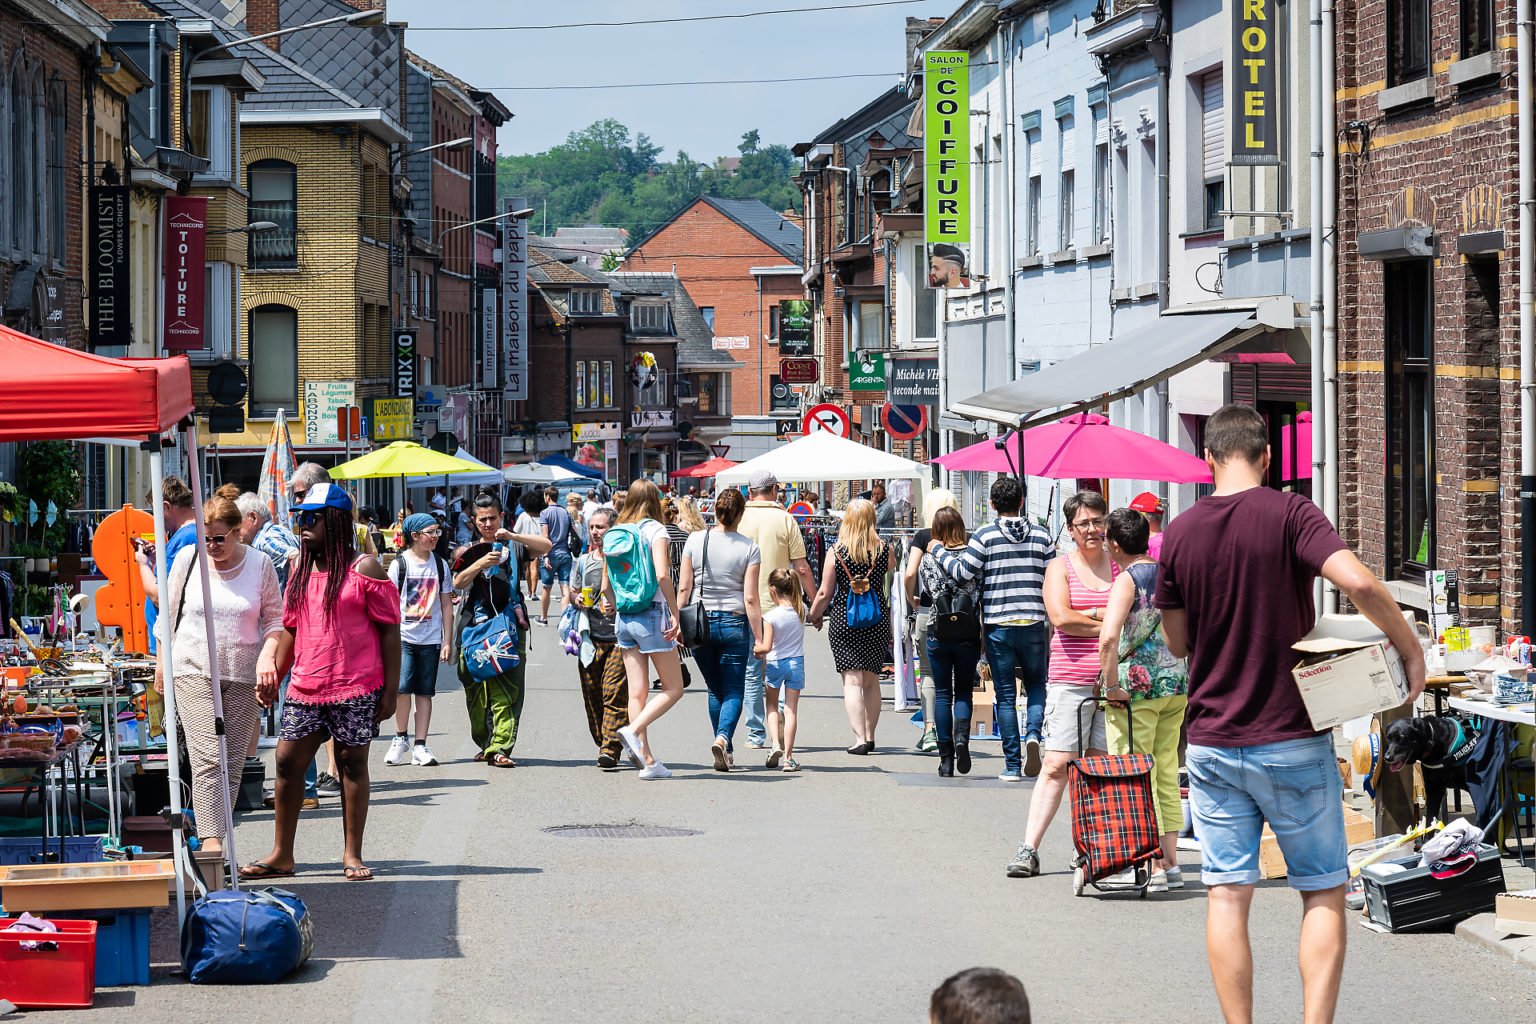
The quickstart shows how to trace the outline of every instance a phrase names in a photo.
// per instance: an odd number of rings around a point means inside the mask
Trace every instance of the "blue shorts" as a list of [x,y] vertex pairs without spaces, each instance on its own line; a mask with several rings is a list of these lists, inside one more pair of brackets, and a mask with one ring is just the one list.
[[772,689],[803,690],[805,683],[805,664],[803,656],[784,659],[767,661],[766,669],[765,686]]
[[1251,747],[1212,747],[1189,745],[1186,755],[1195,832],[1201,843],[1202,881],[1207,886],[1224,884],[1253,885],[1260,879],[1259,849],[1262,828],[1267,819],[1285,858],[1289,885],[1300,891],[1326,890],[1345,884],[1348,876],[1347,847],[1342,809],[1343,786],[1330,733],[1322,736]]
[[[538,558],[538,574],[541,585],[548,587],[562,586],[569,581],[573,562],[568,546],[562,543],[552,548],[548,555]],[[550,565],[546,566],[546,557]]]
[[615,617],[616,644],[621,649],[630,650],[638,648],[642,653],[651,654],[663,653],[675,649],[676,644],[662,635],[667,622],[668,612],[665,604],[656,604],[648,611],[632,614],[619,611]]
[[437,678],[441,655],[441,644],[418,644],[403,641],[400,675],[399,694],[432,697],[436,695]]

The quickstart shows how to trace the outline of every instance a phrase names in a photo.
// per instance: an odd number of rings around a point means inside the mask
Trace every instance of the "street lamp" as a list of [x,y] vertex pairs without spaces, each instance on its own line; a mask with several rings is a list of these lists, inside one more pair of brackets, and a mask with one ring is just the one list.
[[281,226],[272,221],[255,221],[243,226],[210,230],[205,233],[211,235],[234,233],[245,233],[252,234],[277,230]]

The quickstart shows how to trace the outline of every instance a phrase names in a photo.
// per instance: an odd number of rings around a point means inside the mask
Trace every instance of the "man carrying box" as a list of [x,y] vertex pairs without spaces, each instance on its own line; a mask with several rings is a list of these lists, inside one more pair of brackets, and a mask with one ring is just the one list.
[[1348,865],[1340,778],[1330,732],[1315,730],[1291,673],[1297,657],[1291,649],[1314,625],[1313,582],[1319,573],[1331,582],[1384,634],[1402,657],[1412,702],[1425,688],[1425,666],[1416,638],[1383,584],[1350,552],[1317,507],[1300,495],[1264,487],[1270,456],[1264,419],[1251,407],[1227,405],[1208,418],[1205,457],[1215,476],[1215,492],[1172,521],[1165,534],[1156,597],[1170,651],[1190,661],[1187,761],[1192,809],[1202,845],[1202,880],[1208,888],[1207,950],[1219,1001],[1228,1024],[1248,1024],[1252,1019],[1252,959],[1247,922],[1259,865],[1260,835],[1268,819],[1290,869],[1289,882],[1304,898],[1299,956],[1307,1023],[1332,1021],[1345,955],[1345,887]]

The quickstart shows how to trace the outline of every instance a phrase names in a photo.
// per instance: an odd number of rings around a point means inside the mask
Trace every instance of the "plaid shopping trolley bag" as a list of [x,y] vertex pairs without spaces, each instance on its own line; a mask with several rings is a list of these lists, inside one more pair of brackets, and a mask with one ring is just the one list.
[[[1160,849],[1151,777],[1153,762],[1151,755],[1139,754],[1083,756],[1080,745],[1078,757],[1069,764],[1068,793],[1072,822],[1072,837],[1075,851],[1073,886],[1075,895],[1082,895],[1087,883],[1104,892],[1133,890],[1144,896],[1150,876],[1150,861]],[[1078,713],[1081,722],[1082,708],[1101,703],[1101,698],[1083,700]],[[1106,880],[1129,869],[1129,877],[1111,883]],[[1079,736],[1086,735],[1080,726]]]

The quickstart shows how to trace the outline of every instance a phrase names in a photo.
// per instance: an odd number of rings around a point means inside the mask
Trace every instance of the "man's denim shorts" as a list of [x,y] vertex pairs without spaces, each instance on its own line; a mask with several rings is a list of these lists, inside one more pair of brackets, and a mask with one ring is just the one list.
[[1300,891],[1319,891],[1342,885],[1347,881],[1347,848],[1342,810],[1343,788],[1331,734],[1253,747],[1213,747],[1190,745],[1186,753],[1194,827],[1202,849],[1202,882],[1207,886],[1223,884],[1253,885],[1260,879],[1259,848],[1262,829],[1267,819],[1285,858],[1289,886]]
[[676,644],[663,636],[668,614],[665,604],[654,604],[649,611],[633,614],[618,612],[615,619],[616,644],[621,649],[638,649],[643,653],[650,654],[663,653],[674,649]]
[[[557,587],[569,580],[573,561],[567,546],[563,543],[552,549],[547,556],[539,558],[537,563],[540,583],[548,587]],[[545,565],[546,557],[550,564],[550,568]]]

